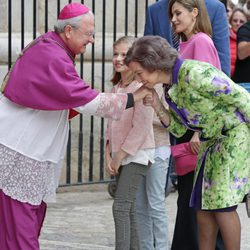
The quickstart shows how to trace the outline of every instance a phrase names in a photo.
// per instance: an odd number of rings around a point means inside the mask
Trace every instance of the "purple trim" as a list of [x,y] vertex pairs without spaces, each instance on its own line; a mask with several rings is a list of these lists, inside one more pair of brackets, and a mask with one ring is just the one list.
[[209,148],[209,146],[203,154],[201,160],[201,166],[196,180],[194,186],[193,191],[192,191],[189,205],[190,207],[194,207],[198,209],[201,209],[201,195],[202,185],[203,173],[204,169],[205,161]]
[[174,83],[178,83],[178,74],[181,66],[184,61],[185,60],[183,60],[179,58],[177,58],[175,63],[173,67],[172,74],[172,82]]
[[[172,109],[180,118],[183,124],[189,129],[193,131],[201,132],[201,129],[192,127],[191,128],[189,124],[188,125],[188,121],[185,115],[184,111],[179,110],[174,102],[172,102],[170,98],[167,98],[166,92],[169,90],[165,88],[165,99],[168,104]],[[184,61],[183,59],[177,58],[175,63],[173,67],[172,74],[172,81],[174,84],[178,84],[178,75],[180,68]]]
[[197,128],[191,127],[188,123],[188,121],[183,114],[177,107],[177,105],[168,98],[165,98],[165,99],[169,106],[180,118],[183,124],[189,129],[196,132],[200,132],[203,131],[199,128]]
[[209,146],[206,151],[203,153],[201,161],[201,167],[198,174],[191,196],[189,205],[190,207],[194,207],[197,210],[209,211],[218,212],[229,212],[234,211],[237,209],[237,205],[229,207],[217,209],[202,209],[202,187],[204,172],[205,165],[205,161],[208,151],[210,148]]

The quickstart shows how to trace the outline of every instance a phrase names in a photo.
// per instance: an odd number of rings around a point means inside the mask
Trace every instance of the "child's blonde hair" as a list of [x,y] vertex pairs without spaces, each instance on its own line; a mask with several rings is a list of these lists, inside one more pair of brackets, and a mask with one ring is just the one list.
[[[134,41],[135,41],[135,37],[131,36],[123,36],[116,40],[113,44],[113,48],[114,50],[115,46],[120,45],[118,44],[124,43],[128,45],[128,47],[131,47]],[[114,74],[111,80],[111,81],[115,86],[121,79],[121,73],[119,72],[114,72]],[[127,81],[130,82],[134,80],[135,78],[134,74],[131,74],[131,75]]]

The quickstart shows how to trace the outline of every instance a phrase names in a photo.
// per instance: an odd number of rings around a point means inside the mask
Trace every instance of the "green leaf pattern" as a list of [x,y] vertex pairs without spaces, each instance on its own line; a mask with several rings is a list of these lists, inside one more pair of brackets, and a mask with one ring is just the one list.
[[[210,65],[206,63],[190,60],[185,60],[180,69],[178,75],[178,83],[172,86],[168,93],[172,100],[187,118],[189,125],[203,129],[200,136],[208,140],[202,143],[195,175],[196,180],[202,161],[202,155],[207,151],[205,160],[203,181],[202,188],[202,209],[216,209],[228,207],[235,205],[241,202],[245,194],[250,191],[250,94],[243,88],[236,84],[222,72]],[[186,129],[177,115],[171,110],[169,131],[179,138],[185,133]]]

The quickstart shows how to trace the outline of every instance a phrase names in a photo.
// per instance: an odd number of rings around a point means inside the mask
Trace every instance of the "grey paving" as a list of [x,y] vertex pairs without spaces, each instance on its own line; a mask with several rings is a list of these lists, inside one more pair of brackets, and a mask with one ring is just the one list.
[[[57,203],[49,204],[44,225],[40,239],[41,250],[114,250],[114,227],[111,208],[113,200],[108,194],[106,185],[100,184],[102,185],[92,185],[75,188],[65,189],[59,189],[59,193],[57,195]],[[244,204],[241,204],[238,209],[242,225],[242,229],[241,250],[250,250],[250,219],[247,217]],[[169,232],[169,240],[171,241],[173,230],[176,211],[176,204],[177,194],[172,192],[166,201],[166,206],[168,214]]]

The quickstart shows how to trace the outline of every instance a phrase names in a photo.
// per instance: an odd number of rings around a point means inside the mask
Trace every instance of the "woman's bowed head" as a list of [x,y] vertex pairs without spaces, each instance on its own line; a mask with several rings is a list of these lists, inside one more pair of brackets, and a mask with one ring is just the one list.
[[129,67],[135,74],[138,80],[142,82],[145,87],[149,88],[153,88],[155,84],[159,83],[170,84],[171,80],[172,72],[173,68],[178,57],[178,52],[173,48],[169,44],[165,39],[158,36],[145,36],[138,39],[134,42],[132,47],[128,50],[125,62]]
[[[146,95],[143,101],[144,105],[148,106],[152,106],[157,115],[163,124],[167,127],[170,121],[168,112],[163,106],[154,88],[155,84],[171,85],[172,79],[172,72],[177,59],[179,54],[175,49],[171,47],[169,43],[163,38],[159,36],[144,36],[144,37],[136,39],[132,46],[128,51],[125,62],[128,66],[134,73],[138,81],[142,82],[143,86],[152,90],[151,94]],[[135,92],[137,94],[144,89],[141,88]]]

